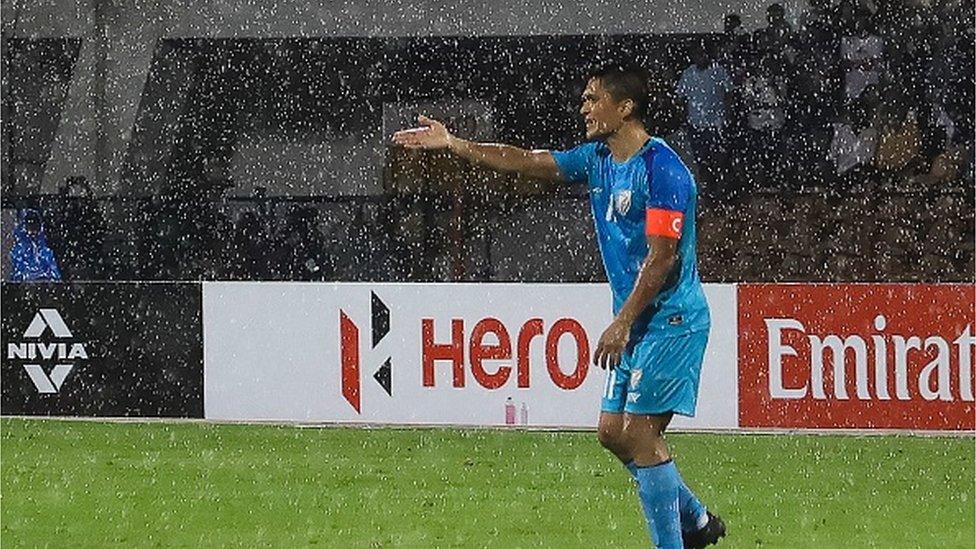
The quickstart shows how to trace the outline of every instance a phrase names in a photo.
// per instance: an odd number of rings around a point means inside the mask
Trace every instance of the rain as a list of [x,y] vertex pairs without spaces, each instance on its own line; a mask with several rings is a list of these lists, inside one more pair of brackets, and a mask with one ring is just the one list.
[[972,0],[582,1],[373,1],[3,0],[0,151],[0,272],[2,276],[2,543],[13,545],[247,545],[357,547],[620,546],[624,547],[971,546],[974,536],[976,189],[974,162],[974,6]]

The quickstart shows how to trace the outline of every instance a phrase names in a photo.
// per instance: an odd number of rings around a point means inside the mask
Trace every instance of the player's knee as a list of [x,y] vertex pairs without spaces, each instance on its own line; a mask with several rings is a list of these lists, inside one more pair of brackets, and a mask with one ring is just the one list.
[[663,432],[655,427],[646,424],[642,424],[634,422],[628,422],[623,428],[618,438],[622,441],[628,441],[635,445],[642,443],[653,445],[663,440]]
[[605,426],[600,426],[597,431],[597,437],[601,445],[605,448],[611,450],[617,450],[621,445],[621,429]]

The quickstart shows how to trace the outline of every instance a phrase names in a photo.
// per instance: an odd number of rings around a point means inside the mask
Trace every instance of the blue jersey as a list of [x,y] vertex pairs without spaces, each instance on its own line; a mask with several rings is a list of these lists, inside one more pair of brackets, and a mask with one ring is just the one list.
[[613,313],[617,314],[632,291],[643,263],[648,253],[647,234],[659,234],[679,239],[675,266],[652,303],[639,315],[632,328],[631,341],[635,342],[649,335],[668,336],[708,330],[710,322],[708,307],[696,266],[696,229],[695,218],[697,191],[693,177],[678,155],[662,139],[652,138],[639,152],[623,163],[614,160],[607,145],[601,142],[584,143],[570,150],[551,152],[566,181],[588,181],[591,206],[600,250],[613,295]]

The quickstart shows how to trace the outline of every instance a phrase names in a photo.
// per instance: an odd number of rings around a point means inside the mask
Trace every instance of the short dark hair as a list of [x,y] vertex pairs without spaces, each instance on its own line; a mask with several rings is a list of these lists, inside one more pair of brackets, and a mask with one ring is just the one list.
[[589,73],[590,79],[597,79],[604,86],[615,101],[632,100],[635,105],[633,115],[642,121],[646,117],[648,109],[649,95],[648,73],[643,68],[635,66],[628,66],[612,65],[598,68]]

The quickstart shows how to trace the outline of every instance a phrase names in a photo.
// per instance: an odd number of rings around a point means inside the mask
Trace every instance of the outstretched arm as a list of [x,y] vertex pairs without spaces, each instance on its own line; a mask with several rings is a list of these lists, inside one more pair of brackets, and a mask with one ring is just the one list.
[[502,172],[512,172],[530,177],[551,180],[562,180],[563,178],[551,153],[545,150],[528,150],[503,144],[473,142],[459,138],[451,134],[441,122],[424,116],[419,116],[420,127],[396,132],[393,137],[394,143],[409,149],[425,149],[430,150],[445,149],[471,162]]

